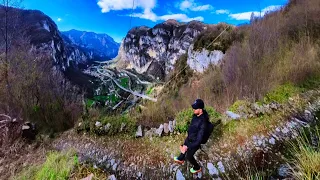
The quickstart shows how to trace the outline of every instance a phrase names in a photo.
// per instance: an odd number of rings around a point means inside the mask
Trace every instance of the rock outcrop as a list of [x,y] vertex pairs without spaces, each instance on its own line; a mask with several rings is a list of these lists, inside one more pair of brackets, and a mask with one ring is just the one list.
[[168,20],[151,28],[143,26],[134,28],[130,30],[124,39],[121,45],[118,56],[119,61],[118,63],[130,68],[134,68],[140,73],[146,72],[158,78],[162,78],[172,70],[175,63],[179,57],[187,52],[196,37],[210,26],[197,21],[192,21],[188,23],[180,23],[174,20]]

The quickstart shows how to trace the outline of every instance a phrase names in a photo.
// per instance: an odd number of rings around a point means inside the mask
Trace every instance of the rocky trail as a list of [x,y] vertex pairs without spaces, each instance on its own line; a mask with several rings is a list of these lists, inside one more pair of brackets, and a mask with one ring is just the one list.
[[[134,138],[128,135],[118,135],[114,137],[95,137],[84,134],[80,135],[73,131],[70,131],[63,134],[54,141],[54,147],[59,150],[65,150],[71,148],[75,149],[79,153],[81,161],[88,162],[113,174],[119,179],[188,179],[192,178],[188,170],[189,165],[180,166],[173,164],[172,160],[173,156],[178,154],[178,147],[185,137],[185,134],[175,134],[161,137],[147,136],[140,138]],[[303,109],[298,110],[294,109],[296,103],[294,99],[289,100],[289,103],[279,111],[290,111],[290,115],[273,126],[266,132],[254,134],[236,146],[227,143],[221,138],[214,142],[209,141],[207,145],[203,147],[204,151],[198,151],[196,157],[204,168],[202,173],[193,178],[212,179],[219,178],[228,179],[228,172],[234,168],[239,166],[239,162],[247,161],[256,162],[255,166],[275,166],[277,173],[272,176],[275,178],[285,178],[289,176],[289,171],[285,164],[280,164],[283,157],[283,143],[288,141],[297,137],[301,129],[311,127],[318,119],[320,107],[320,91],[311,91],[301,95],[306,103]]]

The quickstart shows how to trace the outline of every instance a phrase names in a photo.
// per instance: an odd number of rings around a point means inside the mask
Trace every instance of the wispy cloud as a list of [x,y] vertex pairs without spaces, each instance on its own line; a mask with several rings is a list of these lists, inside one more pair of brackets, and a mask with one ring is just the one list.
[[206,11],[212,9],[214,8],[212,6],[208,4],[204,5],[200,5],[200,4],[194,2],[194,0],[183,0],[179,5],[180,10],[185,11],[189,10],[192,11]]
[[[204,21],[204,18],[200,16],[196,17],[189,17],[185,14],[174,14],[160,15],[160,16],[154,13],[153,10],[156,6],[157,2],[157,0],[135,0],[134,4],[132,3],[128,3],[128,0],[99,0],[97,4],[101,8],[101,12],[103,13],[107,13],[111,11],[118,11],[128,9],[140,9],[143,11],[140,13],[134,13],[131,15],[126,15],[129,16],[136,17],[138,18],[150,20],[155,22],[161,20],[175,19],[175,20],[183,22],[188,22],[194,20]],[[205,6],[201,6],[191,7],[193,8],[191,9],[198,10],[208,9],[207,5],[203,5]]]
[[152,12],[145,11],[144,13],[138,13],[131,15],[134,17],[140,18],[143,19],[147,19],[155,22],[160,20],[164,20],[165,21],[169,19],[174,19],[181,22],[188,22],[194,20],[200,21],[204,21],[204,18],[200,16],[191,18],[189,17],[185,14],[170,14],[159,16]]
[[62,21],[62,18],[58,18],[57,21],[60,22]]
[[259,15],[263,16],[269,12],[275,11],[280,9],[283,6],[277,5],[272,5],[274,6],[269,6],[261,10],[261,12],[256,11],[242,12],[243,13],[230,14],[229,17],[233,18],[231,19],[240,20],[250,20],[252,14],[254,14],[254,16],[261,16]]
[[149,9],[149,10],[153,9],[156,5],[156,0],[136,0],[132,1],[124,0],[98,0],[98,2],[97,3],[103,13],[106,13],[113,10],[115,11],[129,9],[135,9],[140,8],[146,10],[144,9]]
[[200,16],[191,18],[189,17],[185,14],[170,14],[168,15],[164,15],[159,17],[160,20],[163,20],[174,19],[178,21],[185,22],[189,22],[195,20],[200,21],[204,21],[204,18]]
[[213,13],[218,14],[230,14],[230,11],[225,9],[219,9],[221,10],[217,10]]

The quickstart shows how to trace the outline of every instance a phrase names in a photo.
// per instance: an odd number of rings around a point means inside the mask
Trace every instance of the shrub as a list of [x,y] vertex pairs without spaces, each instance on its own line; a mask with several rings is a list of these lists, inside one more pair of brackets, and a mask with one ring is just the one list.
[[218,24],[218,25],[210,27],[205,31],[198,36],[197,37],[194,42],[194,47],[193,49],[197,51],[198,50],[207,49],[211,51],[218,50],[223,51],[221,52],[225,53],[235,40],[240,40],[243,38],[243,34],[237,32],[233,26],[223,23]]
[[109,135],[114,135],[118,133],[119,132],[121,128],[121,124],[125,123],[125,126],[123,130],[125,132],[131,133],[135,131],[136,129],[136,120],[128,115],[119,115],[115,116],[107,116],[103,118],[102,119],[102,123],[103,125],[107,125],[109,122],[111,125],[110,129],[106,132],[105,133]]
[[180,132],[187,132],[188,128],[188,127],[190,124],[193,114],[193,110],[191,108],[187,108],[189,109],[184,110],[177,114],[176,119],[176,129]]
[[[295,179],[308,179],[306,180],[320,179],[320,153],[318,150],[320,149],[320,145],[319,143],[315,144],[315,145],[311,143],[312,141],[309,136],[310,132],[302,132],[298,138],[297,139],[296,143],[292,144],[292,148],[290,150],[294,157],[292,164],[293,175]],[[313,133],[316,138],[317,136],[317,141],[319,141],[320,134],[320,130],[316,129]]]
[[[84,116],[81,122],[80,121],[81,125],[76,128],[77,132],[85,131],[88,132],[94,133],[100,135],[115,135],[120,132],[121,126],[124,122],[125,126],[122,130],[123,133],[133,133],[136,129],[136,119],[131,117],[127,114],[125,115],[121,115],[103,116],[99,117],[95,115]],[[101,123],[101,127],[96,127],[95,123],[97,122],[97,121]],[[111,126],[107,129],[104,127],[108,124]]]
[[[189,125],[190,125],[193,114],[193,110],[190,108],[185,110],[184,110],[178,113],[176,117],[176,129],[180,132],[187,132]],[[208,112],[210,119],[211,122],[217,121],[217,119],[222,115],[216,111],[213,107],[207,107],[206,110]]]
[[241,107],[245,108],[246,106],[247,108],[250,103],[248,101],[244,100],[238,100],[236,101],[235,101],[233,105],[230,106],[228,110],[236,113],[239,113]]
[[269,104],[267,103],[275,102],[282,103],[286,101],[291,97],[301,91],[301,89],[289,83],[279,86],[269,93],[264,97],[263,102]]

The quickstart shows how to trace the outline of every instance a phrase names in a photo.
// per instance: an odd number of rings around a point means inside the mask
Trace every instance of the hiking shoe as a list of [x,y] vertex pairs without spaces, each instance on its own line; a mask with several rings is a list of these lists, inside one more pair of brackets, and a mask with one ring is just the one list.
[[179,160],[178,157],[174,157],[174,161],[179,164],[183,164],[184,162],[184,160]]
[[197,170],[193,169],[195,168],[191,168],[190,171],[192,174],[198,173],[202,171],[201,167],[199,170]]

